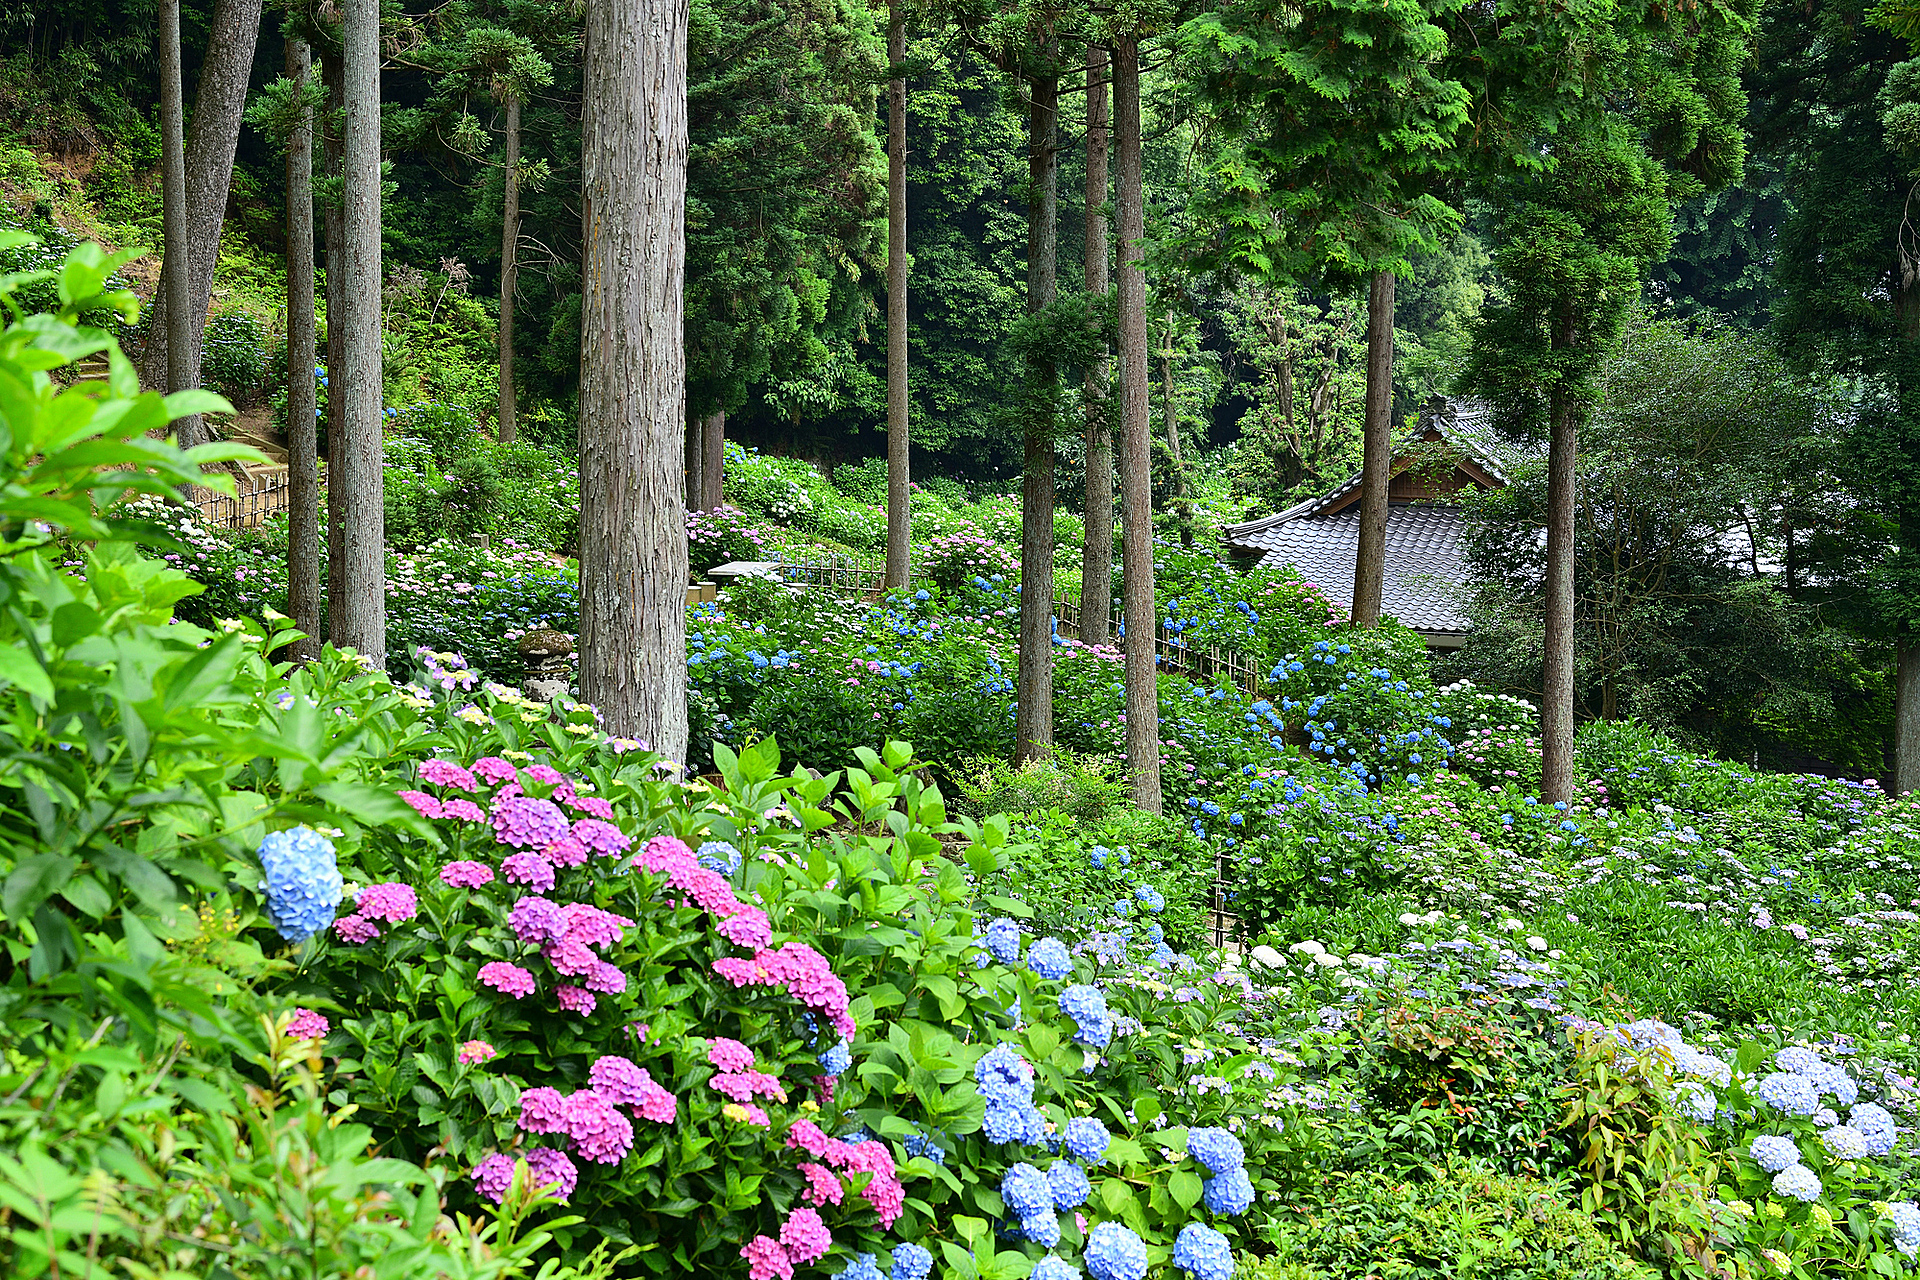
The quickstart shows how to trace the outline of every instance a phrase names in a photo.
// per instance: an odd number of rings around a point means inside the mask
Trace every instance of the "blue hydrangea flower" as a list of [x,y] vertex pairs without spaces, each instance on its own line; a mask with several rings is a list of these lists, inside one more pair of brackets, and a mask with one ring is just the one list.
[[1020,1233],[1027,1240],[1050,1249],[1059,1243],[1061,1235],[1060,1223],[1056,1214],[1050,1209],[1039,1214],[1021,1218],[1019,1222]]
[[1105,846],[1095,845],[1089,852],[1089,860],[1094,869],[1104,869],[1107,863],[1110,852]]
[[1784,1072],[1776,1072],[1764,1077],[1754,1092],[1759,1099],[1787,1115],[1809,1117],[1819,1108],[1818,1095],[1812,1082],[1800,1075]]
[[1196,1222],[1184,1226],[1176,1239],[1171,1261],[1173,1266],[1186,1271],[1196,1280],[1231,1280],[1234,1267],[1231,1245],[1224,1235],[1210,1227]]
[[892,1280],[928,1280],[934,1260],[929,1250],[916,1243],[905,1242],[895,1246],[892,1252]]
[[1896,1247],[1907,1257],[1912,1258],[1920,1251],[1920,1206],[1910,1200],[1888,1204],[1888,1215],[1893,1227]]
[[1892,1115],[1878,1104],[1869,1102],[1854,1105],[1849,1112],[1849,1124],[1863,1135],[1866,1140],[1869,1154],[1875,1156],[1884,1156],[1891,1153],[1896,1142],[1895,1124]]
[[1135,896],[1149,911],[1157,913],[1163,911],[1166,905],[1165,897],[1158,889],[1150,885],[1141,885],[1136,890]]
[[1064,1146],[1069,1155],[1088,1164],[1098,1163],[1103,1159],[1110,1143],[1110,1134],[1102,1122],[1094,1117],[1075,1117],[1067,1122],[1064,1133]]
[[1018,1218],[1025,1219],[1053,1210],[1053,1191],[1046,1175],[1034,1166],[1023,1162],[1014,1164],[1004,1173],[1000,1189],[1001,1197],[1008,1210]]
[[696,857],[700,867],[731,878],[738,873],[742,865],[742,855],[734,845],[725,841],[708,841],[701,844],[696,851]]
[[1035,942],[1028,950],[1027,965],[1039,977],[1049,980],[1062,980],[1072,973],[1072,961],[1067,946],[1057,938],[1048,937]]
[[1158,921],[1151,923],[1146,933],[1145,940],[1151,945],[1157,946],[1164,942],[1164,930]]
[[860,1253],[838,1274],[844,1280],[886,1280],[877,1266],[877,1256],[872,1253]]
[[1244,1166],[1244,1150],[1238,1139],[1225,1129],[1214,1127],[1193,1128],[1189,1133],[1187,1143],[1188,1154],[1201,1164],[1213,1175]]
[[845,1072],[851,1065],[850,1047],[846,1041],[842,1040],[819,1055],[817,1060],[827,1076],[837,1076]]
[[988,1141],[1000,1145],[1024,1141],[1028,1128],[1028,1122],[1021,1104],[1014,1101],[1003,1101],[990,1098],[984,1115],[982,1132]]
[[1822,1191],[1822,1185],[1818,1177],[1805,1164],[1795,1164],[1773,1176],[1772,1186],[1776,1194],[1787,1196],[1809,1203],[1818,1198]]
[[1244,1167],[1235,1166],[1203,1182],[1203,1198],[1208,1209],[1216,1214],[1235,1215],[1245,1212],[1253,1203],[1254,1193],[1250,1179]]
[[1750,1146],[1750,1153],[1763,1170],[1769,1173],[1777,1173],[1800,1162],[1800,1153],[1792,1139],[1784,1136],[1762,1135],[1754,1139]]
[[1789,1046],[1776,1053],[1776,1063],[1781,1071],[1810,1076],[1826,1065],[1818,1053],[1811,1049],[1801,1046]]
[[937,1165],[944,1165],[945,1151],[932,1136],[922,1133],[908,1134],[903,1144],[908,1159],[924,1157]]
[[1132,1231],[1120,1223],[1108,1221],[1096,1224],[1092,1229],[1084,1252],[1085,1263],[1094,1280],[1144,1280],[1148,1269],[1148,1254],[1143,1241]]
[[1086,1173],[1079,1165],[1066,1161],[1058,1161],[1047,1170],[1046,1177],[1051,1189],[1054,1207],[1060,1209],[1073,1209],[1086,1202],[1091,1194],[1091,1183]]
[[344,890],[344,881],[338,869],[334,848],[323,835],[309,827],[302,826],[267,834],[256,851],[266,876],[267,913],[278,931],[289,941],[302,941],[331,925]]
[[1868,1153],[1867,1139],[1859,1130],[1847,1125],[1837,1125],[1826,1130],[1821,1136],[1822,1143],[1833,1157],[1839,1160],[1856,1160],[1864,1158]]
[[1021,935],[1018,924],[1010,918],[1000,917],[989,923],[985,935],[985,946],[995,959],[1004,964],[1013,964],[1019,960]]
[[1063,1259],[1051,1255],[1042,1258],[1035,1266],[1031,1274],[1031,1280],[1082,1280],[1082,1274],[1078,1269]]
[[1096,1048],[1104,1047],[1109,1043],[1112,1033],[1112,1018],[1102,992],[1096,987],[1084,984],[1067,987],[1059,996],[1059,1008],[1076,1023],[1075,1041]]

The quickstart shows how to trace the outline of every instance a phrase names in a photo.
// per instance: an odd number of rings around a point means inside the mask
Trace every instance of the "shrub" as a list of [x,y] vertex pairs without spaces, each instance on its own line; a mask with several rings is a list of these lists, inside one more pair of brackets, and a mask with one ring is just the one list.
[[427,401],[401,407],[391,415],[392,429],[400,435],[425,441],[435,460],[446,467],[471,452],[481,438],[480,429],[473,415],[465,407],[447,403]]
[[201,373],[203,384],[217,388],[232,399],[243,399],[251,396],[279,371],[271,360],[271,334],[267,323],[249,310],[237,309],[220,312],[209,319],[205,333]]
[[995,584],[1011,579],[1017,574],[1018,562],[1014,555],[977,528],[965,528],[932,539],[917,557],[918,567],[942,592],[955,593],[980,579]]
[[837,491],[858,502],[884,507],[887,501],[888,487],[888,460],[884,457],[862,459],[859,463],[844,463],[834,468],[832,482]]

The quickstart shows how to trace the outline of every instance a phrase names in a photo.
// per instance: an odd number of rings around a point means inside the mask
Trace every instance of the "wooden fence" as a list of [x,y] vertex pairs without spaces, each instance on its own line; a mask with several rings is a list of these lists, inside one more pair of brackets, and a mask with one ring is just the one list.
[[247,477],[236,481],[236,493],[231,496],[198,486],[187,486],[187,498],[199,511],[205,522],[217,528],[241,528],[258,526],[270,516],[285,509],[289,503],[289,475],[285,467],[247,473]]

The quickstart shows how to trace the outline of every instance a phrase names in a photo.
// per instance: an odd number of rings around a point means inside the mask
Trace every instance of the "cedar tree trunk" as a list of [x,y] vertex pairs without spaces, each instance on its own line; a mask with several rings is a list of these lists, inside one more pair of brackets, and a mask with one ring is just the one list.
[[[907,338],[907,286],[906,97],[904,77],[896,76],[889,80],[888,170],[887,363],[887,545],[884,584],[888,590],[907,588],[910,578],[910,494],[908,353]],[[888,0],[888,58],[897,71],[906,58],[903,0]]]
[[381,130],[379,0],[343,0],[343,90],[345,117],[343,148],[343,240],[339,263],[339,312],[328,319],[340,328],[341,368],[330,371],[330,400],[340,400],[338,469],[332,481],[340,490],[340,595],[331,602],[335,643],[355,649],[378,667],[385,666],[385,561],[383,485],[383,381],[381,327]]
[[[1571,801],[1573,785],[1574,692],[1573,595],[1573,543],[1578,404],[1572,392],[1557,382],[1551,390],[1546,539],[1543,696],[1541,734],[1543,755],[1540,799],[1547,804]],[[1557,319],[1552,346],[1562,348],[1572,344],[1571,320]]]
[[[1052,717],[1054,438],[1057,368],[1050,357],[1040,356],[1029,360],[1022,497],[1021,587],[1014,759],[1018,763],[1046,756],[1053,740]],[[1029,114],[1028,313],[1038,314],[1053,306],[1057,295],[1056,273],[1058,160],[1056,144],[1059,82],[1055,75],[1033,79]]]
[[[313,114],[310,107],[303,107],[287,140],[285,159],[287,199],[287,401],[289,526],[288,577],[289,612],[297,628],[308,636],[292,646],[292,657],[307,662],[319,655],[322,599],[319,577],[319,477],[317,455],[317,396],[314,367],[316,325],[312,177]],[[304,95],[311,73],[311,52],[304,39],[288,37],[285,48],[286,73],[299,95]]]
[[1150,425],[1145,280],[1141,257],[1144,226],[1138,37],[1122,35],[1115,42],[1113,88],[1117,160],[1115,180],[1118,250],[1116,275],[1121,399],[1123,562],[1128,771],[1137,807],[1155,814],[1162,812],[1157,705],[1157,613],[1152,542]]
[[689,568],[682,487],[673,473],[686,420],[683,309],[688,108],[688,0],[587,0],[583,106],[583,307],[581,421],[581,588],[580,685],[583,698],[599,708],[611,733],[642,740],[675,764],[683,761],[687,743],[685,595]]
[[702,509],[712,510],[724,506],[724,451],[726,415],[725,410],[716,410],[701,420],[701,450]]
[[684,433],[685,500],[688,511],[701,510],[704,491],[702,473],[704,454],[704,443],[700,421],[691,418],[687,421]]
[[1378,271],[1370,281],[1366,395],[1363,428],[1363,456],[1359,534],[1351,615],[1352,626],[1371,630],[1380,622],[1384,585],[1384,556],[1391,457],[1391,418],[1395,277],[1391,271]]
[[[338,603],[344,596],[345,557],[343,551],[345,490],[342,484],[343,395],[335,389],[338,373],[343,367],[343,306],[345,239],[344,209],[339,198],[327,200],[322,211],[326,250],[325,278],[328,313],[326,366],[328,373],[326,497],[328,565],[327,593],[328,639],[337,645],[341,643]],[[329,121],[337,122],[344,113],[344,78],[341,56],[331,52],[323,57],[322,75],[327,95]],[[322,128],[325,174],[338,179],[343,169],[343,147],[337,127]]]
[[[156,335],[164,332],[165,384],[169,393],[190,389],[197,385],[197,369],[192,360],[190,285],[190,228],[188,219],[179,0],[161,0],[159,19],[160,65],[160,105],[163,182],[163,258],[161,295],[172,303],[163,310],[157,304],[148,331]],[[189,448],[208,442],[203,418],[192,414],[173,423],[180,446]]]
[[[1089,363],[1084,381],[1086,498],[1082,560],[1079,639],[1086,644],[1109,644],[1112,595],[1113,532],[1113,455],[1111,425],[1108,418],[1106,361],[1104,357]],[[1108,116],[1107,70],[1105,49],[1089,44],[1086,53],[1086,85],[1087,103],[1084,265],[1087,293],[1104,296],[1109,290],[1107,218]]]
[[520,222],[518,169],[520,144],[521,103],[516,96],[506,102],[506,143],[501,282],[498,346],[500,368],[498,416],[496,436],[501,443],[511,443],[517,436],[515,393],[513,379],[514,345],[514,297],[517,285],[517,244]]

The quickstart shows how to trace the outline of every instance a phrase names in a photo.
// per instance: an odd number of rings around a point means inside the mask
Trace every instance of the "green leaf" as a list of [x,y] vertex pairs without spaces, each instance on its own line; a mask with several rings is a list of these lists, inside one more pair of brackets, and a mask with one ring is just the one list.
[[47,898],[62,888],[80,865],[77,859],[57,853],[44,852],[22,859],[0,889],[0,909],[9,919],[22,920],[30,917]]
[[35,660],[27,649],[16,641],[0,646],[0,680],[24,690],[44,703],[52,703],[54,696],[52,683],[44,668]]
[[1201,1179],[1189,1170],[1181,1169],[1174,1172],[1170,1178],[1168,1186],[1170,1192],[1183,1211],[1189,1211],[1202,1198],[1203,1186]]

